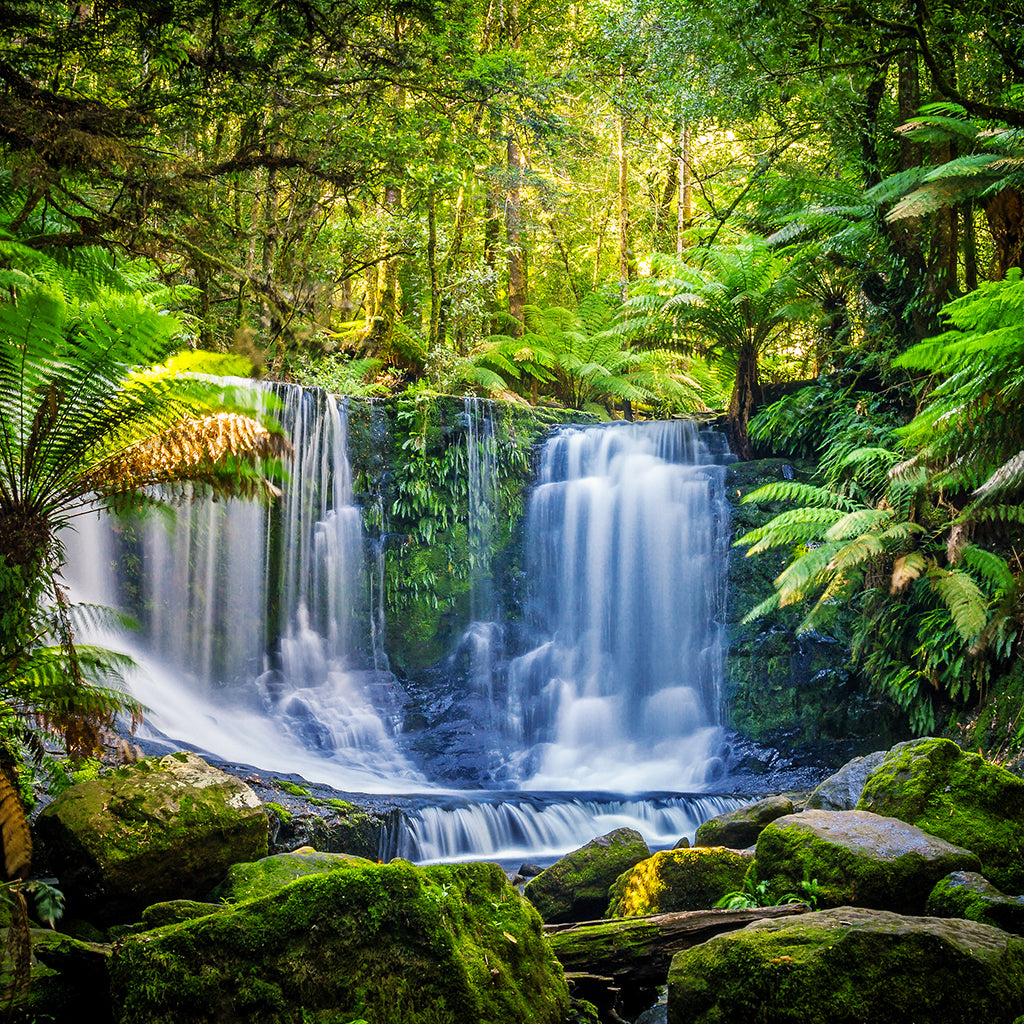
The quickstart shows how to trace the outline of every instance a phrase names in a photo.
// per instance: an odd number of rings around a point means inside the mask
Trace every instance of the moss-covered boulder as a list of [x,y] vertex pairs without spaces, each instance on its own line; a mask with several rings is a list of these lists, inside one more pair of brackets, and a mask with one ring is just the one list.
[[717,816],[702,823],[696,830],[694,845],[708,847],[718,846],[739,849],[754,845],[760,833],[767,824],[776,819],[794,813],[794,804],[788,796],[772,796]]
[[108,966],[111,950],[108,944],[81,941],[51,929],[31,929],[32,957],[31,982],[28,992],[15,992],[13,1004],[15,1020],[46,1021],[55,1024],[79,1024],[84,1019],[100,1024],[114,1021],[110,1004]]
[[636,865],[621,875],[610,888],[607,917],[626,917],[689,910],[711,909],[723,895],[742,889],[744,878],[753,860],[753,853],[713,846],[661,851]]
[[93,918],[102,923],[132,920],[147,906],[170,898],[201,898],[219,881],[232,863],[260,859],[267,853],[268,825],[265,810],[251,789],[239,780],[212,767],[193,753],[176,753],[157,759],[146,759],[100,778],[80,783],[59,796],[40,814],[35,826],[51,871],[58,876],[72,914]]
[[874,752],[852,759],[832,775],[825,779],[812,791],[807,800],[806,807],[810,809],[833,810],[851,810],[856,808],[868,776],[882,761],[888,752],[883,750]]
[[559,1024],[568,1008],[567,988],[561,969],[553,957],[536,911],[510,886],[498,864],[417,867],[398,860],[388,865],[362,864],[301,878],[260,899],[244,902],[198,920],[129,937],[116,949],[111,968],[111,992],[118,1020],[165,1024],[280,1024],[367,1021],[382,1024]]
[[876,909],[842,908],[776,921],[761,921],[675,955],[669,973],[668,1024],[723,1024],[746,1021],[762,1024],[957,1024],[1012,1024],[1024,1010],[1024,940],[975,922],[906,917]]
[[1003,891],[1017,893],[1024,891],[1024,780],[945,739],[929,738],[895,747],[867,779],[857,807],[875,813],[900,818],[950,842],[973,851],[981,860],[983,874]]
[[189,900],[174,900],[154,904],[144,910],[140,916],[141,930],[147,930],[197,919],[224,910],[223,904]]
[[1024,896],[1008,896],[991,884],[983,875],[973,872],[954,872],[938,882],[930,895],[924,911],[930,916],[967,919],[998,927],[1019,934],[1024,934]]
[[214,890],[213,897],[230,902],[237,902],[257,898],[275,891],[292,881],[311,874],[320,874],[355,864],[365,865],[373,863],[367,859],[336,853],[322,853],[309,848],[303,848],[294,852],[277,854],[253,862],[236,864],[231,866],[223,883]]
[[811,810],[780,818],[768,825],[759,836],[753,870],[756,881],[766,881],[775,897],[798,891],[802,882],[816,882],[818,903],[826,908],[844,905],[896,910],[901,913],[920,913],[937,881],[954,870],[978,870],[977,856],[897,819],[884,817],[864,811],[831,811]]
[[608,905],[610,887],[621,874],[650,856],[650,851],[642,836],[633,829],[621,828],[591,841],[581,848],[568,854],[536,876],[526,886],[524,892],[538,910],[546,923],[553,923],[591,920],[603,917]]

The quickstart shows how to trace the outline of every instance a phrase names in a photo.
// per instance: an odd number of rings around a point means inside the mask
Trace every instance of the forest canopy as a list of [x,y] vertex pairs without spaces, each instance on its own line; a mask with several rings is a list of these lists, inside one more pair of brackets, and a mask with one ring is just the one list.
[[839,609],[854,609],[853,659],[925,731],[949,702],[972,705],[1018,671],[1022,463],[1020,274],[1024,252],[1024,12],[1000,0],[839,0],[833,3],[723,0],[456,0],[323,0],[51,3],[0,0],[5,33],[0,55],[0,272],[11,303],[24,283],[26,257],[107,277],[140,266],[167,291],[186,346],[250,357],[262,373],[351,393],[466,392],[595,411],[604,416],[723,414],[740,457],[769,453],[815,458],[820,479],[761,495],[796,504],[744,543],[754,551],[781,547],[790,562],[758,613],[805,602],[807,628],[820,628]]

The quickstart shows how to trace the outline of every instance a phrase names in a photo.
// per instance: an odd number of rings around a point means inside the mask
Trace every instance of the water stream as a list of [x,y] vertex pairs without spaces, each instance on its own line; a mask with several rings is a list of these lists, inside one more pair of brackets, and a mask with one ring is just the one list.
[[[295,454],[281,500],[268,511],[251,502],[199,500],[169,516],[150,516],[127,524],[88,519],[70,546],[69,574],[80,597],[126,608],[141,620],[136,637],[102,639],[129,652],[139,664],[132,691],[150,709],[142,738],[201,750],[224,760],[303,777],[351,793],[426,793],[383,841],[387,852],[425,861],[469,856],[547,858],[623,823],[642,829],[653,845],[669,845],[725,804],[706,793],[720,769],[724,593],[728,517],[723,488],[724,449],[720,439],[685,422],[559,429],[545,442],[525,521],[523,619],[510,635],[506,600],[489,559],[497,520],[497,444],[491,404],[467,398],[464,411],[467,474],[470,623],[457,644],[470,668],[461,680],[472,710],[464,731],[496,768],[504,793],[452,793],[452,780],[418,755],[401,728],[410,697],[389,668],[384,617],[384,537],[369,537],[351,485],[346,404],[317,389],[272,385],[262,391],[267,402],[277,402]],[[378,495],[374,519],[387,519]]]

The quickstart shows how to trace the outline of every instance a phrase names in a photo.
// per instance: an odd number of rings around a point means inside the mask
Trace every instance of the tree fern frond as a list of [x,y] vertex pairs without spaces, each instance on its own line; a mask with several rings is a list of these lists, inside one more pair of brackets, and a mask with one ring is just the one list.
[[959,570],[946,570],[934,568],[927,574],[932,586],[947,608],[961,638],[966,642],[972,642],[984,629],[987,619],[987,598],[969,574]]

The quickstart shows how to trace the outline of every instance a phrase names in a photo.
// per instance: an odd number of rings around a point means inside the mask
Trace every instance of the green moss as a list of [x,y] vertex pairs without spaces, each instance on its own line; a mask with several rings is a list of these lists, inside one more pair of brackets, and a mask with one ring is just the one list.
[[175,900],[154,904],[144,910],[141,916],[141,923],[146,930],[197,919],[213,913],[221,912],[224,908],[219,904],[185,900]]
[[558,1024],[569,1005],[565,982],[545,940],[537,913],[511,888],[498,865],[476,864],[418,869],[401,861],[386,865],[369,865],[298,879],[273,894],[227,909],[224,913],[126,939],[112,966],[112,990],[122,1024],[187,1024],[217,1020],[217,1024],[366,1019],[378,1024],[440,1024],[443,1020],[489,1024]]
[[293,816],[292,813],[280,804],[272,801],[265,801],[264,806],[270,814],[271,814],[279,821],[283,823],[287,823],[291,821]]
[[103,923],[131,918],[149,904],[170,896],[201,897],[231,863],[266,856],[269,829],[265,812],[249,788],[232,777],[211,768],[194,754],[184,753],[140,762],[97,779],[78,784],[56,798],[37,819],[36,827],[73,912],[88,911]]
[[1024,933],[1024,897],[1010,897],[1000,891],[979,874],[968,872],[955,872],[938,882],[930,895],[924,912],[931,916],[957,918],[975,921],[1001,928],[1019,934]]
[[622,874],[610,888],[607,917],[626,917],[686,910],[711,909],[724,894],[740,889],[753,857],[721,847],[693,847],[695,848],[660,851]]
[[549,923],[595,919],[603,916],[607,907],[609,888],[621,874],[649,856],[650,852],[641,835],[634,830],[623,828],[593,840],[581,848],[568,854],[530,881],[525,888],[525,895],[534,903],[544,920]]
[[899,823],[856,812],[805,811],[801,814],[783,817],[765,827],[759,836],[750,876],[752,883],[766,882],[774,899],[799,890],[801,883],[816,882],[815,893],[819,906],[827,908],[846,905],[893,910],[903,913],[920,913],[931,889],[939,878],[954,870],[976,870],[978,859],[966,851],[933,842]]
[[975,852],[982,862],[982,873],[1004,892],[1024,892],[1024,781],[973,753],[965,752],[949,740],[932,738],[894,748],[868,778],[857,807],[904,820],[931,834]]
[[310,786],[303,786],[284,780],[279,779],[274,782],[275,787],[293,796],[305,799],[310,799]]
[[1024,941],[975,924],[905,918],[881,912],[849,909],[808,915],[790,922],[757,925],[713,939],[675,956],[669,974],[669,1024],[720,1024],[755,1020],[760,1024],[861,1024],[866,1021],[894,1024],[962,1024],[969,1021],[1008,1024],[1024,1009]]
[[276,891],[300,877],[366,865],[371,862],[361,858],[339,853],[322,853],[309,850],[274,855],[252,862],[235,864],[228,869],[227,877],[212,894],[214,898],[232,902],[239,902],[258,898]]

